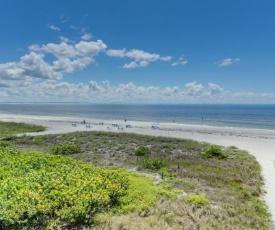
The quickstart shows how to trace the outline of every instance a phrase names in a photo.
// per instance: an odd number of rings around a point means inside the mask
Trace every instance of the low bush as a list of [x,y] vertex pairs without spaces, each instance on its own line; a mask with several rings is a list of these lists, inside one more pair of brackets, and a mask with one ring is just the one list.
[[150,151],[148,147],[143,146],[139,146],[135,151],[135,155],[138,156],[143,156],[149,153]]
[[187,199],[186,201],[189,203],[193,204],[198,207],[201,207],[207,204],[210,201],[203,195],[190,195]]
[[160,158],[144,158],[140,160],[139,159],[138,163],[141,167],[145,169],[158,170],[167,166],[168,166],[168,163],[162,159]]
[[212,146],[202,155],[204,159],[205,158],[213,158],[222,159],[226,159],[227,157],[222,151],[221,149],[217,147]]
[[65,144],[60,144],[62,145],[55,146],[55,147],[51,149],[50,153],[56,155],[66,155],[78,153],[81,153],[82,151],[79,145]]

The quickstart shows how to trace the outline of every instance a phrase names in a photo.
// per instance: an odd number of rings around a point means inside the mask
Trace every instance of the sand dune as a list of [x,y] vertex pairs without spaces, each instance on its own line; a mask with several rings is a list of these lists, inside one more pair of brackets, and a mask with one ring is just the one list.
[[[264,198],[272,215],[272,218],[275,223],[275,169],[274,165],[275,161],[275,131],[271,130],[265,130],[245,128],[221,127],[217,127],[202,125],[193,125],[170,123],[163,123],[159,124],[159,129],[151,129],[151,122],[124,121],[87,119],[86,122],[89,122],[90,127],[86,127],[86,125],[81,123],[81,119],[66,117],[52,117],[8,115],[0,115],[0,120],[5,121],[15,121],[28,123],[39,124],[49,128],[42,134],[52,134],[79,131],[98,130],[105,131],[122,132],[122,130],[115,127],[111,124],[117,124],[121,127],[124,127],[123,132],[126,132],[142,134],[158,136],[164,136],[191,139],[203,142],[208,142],[214,144],[226,146],[235,146],[241,149],[247,150],[251,154],[255,156],[262,168],[262,174],[265,180],[265,187],[266,193]],[[125,128],[126,124],[131,126],[131,128]],[[72,122],[76,124],[76,126],[72,126]],[[40,135],[43,133],[35,134],[32,135]]]

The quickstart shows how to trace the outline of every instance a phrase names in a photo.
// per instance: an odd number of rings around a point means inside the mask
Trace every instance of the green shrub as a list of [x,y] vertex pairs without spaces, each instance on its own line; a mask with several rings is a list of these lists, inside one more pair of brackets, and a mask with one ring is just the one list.
[[222,151],[221,149],[217,147],[211,146],[210,149],[209,149],[202,155],[204,159],[205,158],[213,158],[222,159],[226,159],[227,157]]
[[143,146],[139,146],[135,151],[135,155],[138,156],[144,156],[144,155],[149,153],[150,151],[148,147]]
[[145,169],[147,169],[158,170],[167,166],[168,164],[167,162],[160,158],[145,158],[140,160],[139,159],[138,164]]
[[0,147],[0,229],[40,229],[41,226],[46,229],[57,229],[61,223],[66,225],[91,223],[95,214],[109,210],[118,205],[118,201],[125,193],[128,187],[128,178],[123,174],[112,170],[108,170],[71,159],[71,158],[35,152],[23,153],[8,148]]
[[62,145],[55,146],[55,147],[51,149],[50,153],[56,155],[65,155],[78,153],[82,152],[82,151],[79,145],[65,144],[60,144]]
[[203,195],[190,195],[187,199],[186,201],[189,203],[191,203],[198,207],[200,207],[205,205],[210,201]]
[[35,136],[34,139],[34,144],[38,145],[42,144],[43,139],[42,138],[41,136]]

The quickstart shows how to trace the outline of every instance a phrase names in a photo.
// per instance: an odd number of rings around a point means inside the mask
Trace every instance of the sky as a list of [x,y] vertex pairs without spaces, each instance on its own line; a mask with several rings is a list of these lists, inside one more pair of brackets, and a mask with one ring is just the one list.
[[0,102],[68,102],[103,103],[133,103],[228,104],[275,104],[275,0],[230,0],[226,1],[214,0],[95,0],[57,0],[28,1],[24,0],[0,0]]

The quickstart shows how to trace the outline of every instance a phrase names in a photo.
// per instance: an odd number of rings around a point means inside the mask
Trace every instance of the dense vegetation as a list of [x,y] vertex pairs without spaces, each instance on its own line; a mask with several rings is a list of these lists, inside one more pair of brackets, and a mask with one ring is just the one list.
[[[106,167],[117,172],[118,177],[123,176],[128,182],[127,186],[117,201],[116,205],[111,205],[108,213],[103,209],[91,219],[86,219],[91,225],[91,229],[272,229],[269,213],[261,199],[263,182],[260,172],[260,168],[254,157],[234,147],[223,148],[193,141],[173,138],[156,137],[122,133],[102,132],[78,132],[74,133],[31,137],[27,136],[3,139],[0,145],[9,146],[22,152],[37,151],[48,153],[57,146],[76,145],[82,150],[66,156],[83,161],[84,162]],[[140,146],[147,147],[150,151],[145,153],[143,157],[135,152]],[[141,174],[145,174],[150,177],[138,176],[122,169],[121,167],[137,171]],[[48,155],[52,157],[63,158],[58,155]],[[224,157],[216,157],[221,153]],[[89,229],[87,225],[85,229]]]
[[2,229],[13,228],[17,228],[22,229],[24,226],[27,229],[37,226],[53,226],[63,222],[67,224],[84,223],[90,223],[94,214],[104,211],[109,209],[118,203],[118,199],[124,194],[128,186],[128,180],[123,174],[90,165],[68,158],[35,152],[27,153],[22,153],[8,148],[0,147],[0,183],[1,187],[0,194],[0,225]]

